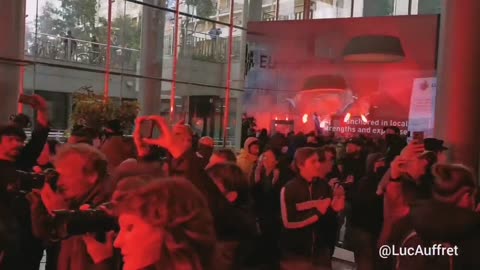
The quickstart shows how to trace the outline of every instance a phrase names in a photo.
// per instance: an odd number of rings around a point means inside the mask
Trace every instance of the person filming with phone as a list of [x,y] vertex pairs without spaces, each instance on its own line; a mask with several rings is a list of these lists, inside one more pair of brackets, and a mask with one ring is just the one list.
[[422,141],[415,140],[402,151],[402,153],[393,160],[390,166],[390,180],[386,185],[384,196],[384,223],[382,232],[379,240],[381,244],[391,233],[393,224],[408,214],[410,204],[420,199],[428,199],[431,197],[433,178],[431,168],[437,161],[437,153],[430,151],[425,151],[425,147]]
[[[134,134],[134,140],[137,148],[138,158],[140,160],[149,156],[153,147],[161,148],[167,151],[168,175],[173,176],[182,176],[193,182],[195,186],[201,185],[202,179],[202,174],[204,177],[204,169],[201,160],[196,154],[192,146],[192,141],[193,133],[189,126],[181,122],[174,125],[171,129],[164,118],[160,116],[153,115],[151,116],[144,116],[136,118],[136,128]],[[144,132],[146,128],[148,132]]]
[[[19,103],[28,105],[36,112],[37,120],[31,135],[31,139],[25,144],[26,136],[24,129],[30,121],[23,115],[19,115],[22,117],[12,117],[9,124],[0,126],[0,227],[9,228],[7,234],[13,243],[4,242],[5,250],[0,250],[3,255],[0,255],[0,269],[36,269],[33,267],[38,267],[41,257],[38,258],[38,251],[42,251],[41,243],[32,236],[30,222],[29,205],[24,196],[11,192],[10,189],[18,179],[18,175],[17,171],[31,171],[42,151],[47,140],[49,132],[49,123],[47,102],[40,95],[35,95],[31,96],[22,94],[19,99]],[[16,121],[23,118],[26,121]]]

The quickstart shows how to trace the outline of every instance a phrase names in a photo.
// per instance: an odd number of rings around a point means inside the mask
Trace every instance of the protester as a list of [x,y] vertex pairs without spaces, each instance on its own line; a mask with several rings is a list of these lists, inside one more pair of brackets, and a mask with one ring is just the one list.
[[480,244],[480,234],[478,230],[480,223],[480,215],[474,211],[476,204],[475,198],[478,191],[476,178],[471,170],[463,165],[455,164],[436,164],[433,169],[435,180],[433,184],[433,198],[429,200],[419,201],[412,204],[409,215],[396,223],[394,232],[386,243],[404,248],[431,247],[435,244],[445,248],[456,248],[457,252],[449,254],[445,253],[428,256],[395,256],[389,265],[396,265],[395,269],[428,269],[449,270],[456,269],[461,270],[480,269],[480,262],[477,251]]
[[281,212],[283,224],[285,230],[282,239],[282,247],[283,251],[281,265],[281,269],[331,269],[331,238],[336,236],[337,226],[336,213],[343,210],[345,205],[345,196],[343,188],[338,184],[333,191],[324,177],[332,170],[333,162],[326,159],[325,152],[306,147],[297,150],[295,157],[295,164],[298,170],[298,176],[287,183],[281,192]]
[[49,131],[49,122],[47,102],[41,97],[33,94],[31,108],[37,112],[36,124],[32,132],[30,140],[25,145],[26,135],[22,126],[15,122],[5,126],[0,126],[0,208],[1,216],[0,224],[3,224],[9,233],[8,238],[13,240],[17,243],[7,243],[12,249],[3,251],[3,264],[0,264],[0,269],[38,269],[43,253],[43,247],[41,242],[32,235],[29,205],[22,193],[19,193],[18,187],[19,175],[16,170],[30,172],[36,163],[46,143]]
[[73,236],[62,235],[63,231],[55,228],[55,211],[63,209],[79,210],[86,204],[91,209],[109,201],[113,187],[108,177],[107,170],[107,162],[104,155],[97,149],[87,144],[70,144],[61,147],[55,160],[54,165],[59,175],[56,191],[49,183],[44,184],[42,190],[35,190],[28,195],[31,202],[32,223],[33,233],[38,237],[45,240],[61,240],[60,252],[58,256],[58,270],[83,270],[110,269],[114,266],[113,255],[113,234],[108,234],[105,244],[88,235]]
[[257,161],[260,151],[258,139],[253,137],[250,137],[245,140],[244,146],[240,153],[237,157],[237,163],[247,177],[251,176],[253,172],[253,169]]
[[290,174],[285,170],[284,166],[280,166],[279,160],[282,154],[274,149],[267,149],[261,156],[255,169],[253,193],[256,214],[261,234],[261,243],[264,251],[262,253],[267,264],[273,269],[278,269],[280,258],[280,244],[279,240],[282,227],[282,223],[280,213],[280,191],[290,178]]
[[[183,269],[207,270],[212,268],[214,264],[213,257],[215,246],[215,237],[212,219],[207,203],[200,192],[188,181],[180,178],[161,178],[153,180],[128,194],[116,200],[116,210],[119,219],[120,231],[114,243],[115,247],[120,248],[124,259],[124,270],[151,269],[164,269],[168,270]],[[127,179],[121,181],[127,182],[132,180]]]
[[205,168],[207,164],[208,164],[214,150],[214,142],[213,138],[206,136],[199,139],[196,153],[197,155],[200,159],[202,163],[201,167]]
[[255,217],[253,210],[252,199],[250,195],[248,181],[240,168],[234,163],[220,163],[210,167],[206,172],[215,185],[217,189],[217,193],[210,193],[209,196],[216,197],[217,202],[224,202],[218,205],[213,209],[214,221],[218,243],[217,266],[219,270],[236,269],[243,269],[253,264],[255,259],[255,241],[257,237],[257,229]]
[[214,150],[209,160],[209,163],[206,165],[205,169],[207,169],[215,165],[216,164],[230,162],[236,163],[237,161],[235,154],[231,149],[223,148],[225,149],[220,149]]

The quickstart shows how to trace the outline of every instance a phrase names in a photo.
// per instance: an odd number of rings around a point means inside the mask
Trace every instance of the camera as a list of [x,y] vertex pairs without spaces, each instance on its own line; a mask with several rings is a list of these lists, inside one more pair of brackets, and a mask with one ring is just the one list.
[[27,193],[35,189],[41,189],[45,183],[49,183],[53,190],[56,190],[59,174],[53,169],[48,169],[41,173],[26,172],[18,170],[16,171],[15,180],[7,189],[11,192],[16,192]]
[[103,210],[96,208],[98,209],[82,210],[60,210],[54,211],[53,227],[56,231],[56,235],[62,239],[78,235],[83,235],[89,233],[93,233],[96,235],[96,239],[100,242],[105,242],[106,233],[110,231],[119,231],[119,226],[116,217],[112,216]]

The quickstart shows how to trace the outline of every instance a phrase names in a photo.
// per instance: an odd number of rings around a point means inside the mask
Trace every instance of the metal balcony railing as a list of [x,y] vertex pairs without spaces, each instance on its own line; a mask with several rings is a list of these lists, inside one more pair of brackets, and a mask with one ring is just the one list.
[[[106,57],[107,44],[96,42],[83,40],[67,37],[58,36],[41,33],[37,33],[34,42],[26,49],[26,55],[39,58],[89,65],[104,66]],[[111,67],[114,69],[120,69],[135,70],[140,56],[140,50],[114,45],[110,47],[111,53]]]
[[[38,33],[34,41],[29,44],[25,52],[27,56],[51,60],[90,65],[101,67],[105,66],[107,44],[41,33]],[[227,58],[228,38],[220,37],[213,37],[205,33],[189,33],[187,37],[180,39],[179,51],[180,57],[191,56],[193,59],[219,63],[226,63]],[[141,50],[114,45],[110,47],[111,53],[111,69],[123,70],[135,71],[141,56]],[[173,56],[174,50],[174,39],[172,33],[165,33],[163,53],[166,56]],[[235,44],[234,58],[240,56],[239,44]],[[235,38],[236,43],[240,42],[240,38]]]
[[188,45],[193,51],[192,58],[199,60],[204,60],[221,63],[226,63],[227,59],[227,52],[228,40],[227,38],[205,39],[206,38],[192,36],[188,40]]

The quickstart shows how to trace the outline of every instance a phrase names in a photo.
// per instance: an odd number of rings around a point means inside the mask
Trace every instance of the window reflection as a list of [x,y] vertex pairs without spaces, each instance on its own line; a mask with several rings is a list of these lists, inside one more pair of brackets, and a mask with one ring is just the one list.
[[[54,120],[56,127],[69,128],[65,122],[71,110],[69,106],[72,94],[76,89],[89,85],[99,94],[103,92],[105,77],[109,80],[109,92],[111,100],[138,100],[144,113],[153,113],[169,117],[172,93],[172,74],[176,72],[177,78],[175,101],[175,120],[183,119],[193,121],[195,114],[191,105],[195,99],[213,101],[211,113],[204,121],[200,134],[211,134],[219,143],[222,139],[226,81],[231,79],[233,89],[243,89],[243,54],[245,43],[245,36],[241,29],[234,28],[232,34],[232,64],[228,61],[229,48],[230,18],[231,9],[233,4],[233,26],[246,26],[245,10],[248,6],[248,1],[243,0],[193,1],[180,1],[179,9],[182,14],[178,18],[179,28],[175,28],[177,0],[142,0],[149,6],[124,0],[111,1],[111,20],[109,21],[109,0],[83,0],[73,1],[51,0],[27,0],[25,40],[25,55],[27,59],[42,63],[54,63],[56,68],[44,65],[29,69],[25,74],[25,83],[26,93],[33,93],[37,89],[43,89],[37,93],[48,96],[56,115],[63,111],[64,116]],[[230,114],[232,124],[238,110],[234,107]],[[55,83],[47,78],[47,73],[63,83]],[[232,79],[227,77],[228,65],[232,65]],[[175,55],[175,42],[178,38],[178,54]],[[240,95],[235,95],[232,100],[240,100]],[[178,61],[175,71],[174,61],[177,57]],[[234,143],[235,138],[229,138],[230,144]],[[56,93],[61,93],[62,98],[57,98]],[[106,62],[109,53],[111,62]],[[234,133],[229,133],[229,137],[235,137]],[[107,71],[111,72],[111,76],[106,76]],[[236,128],[230,127],[233,132]]]

